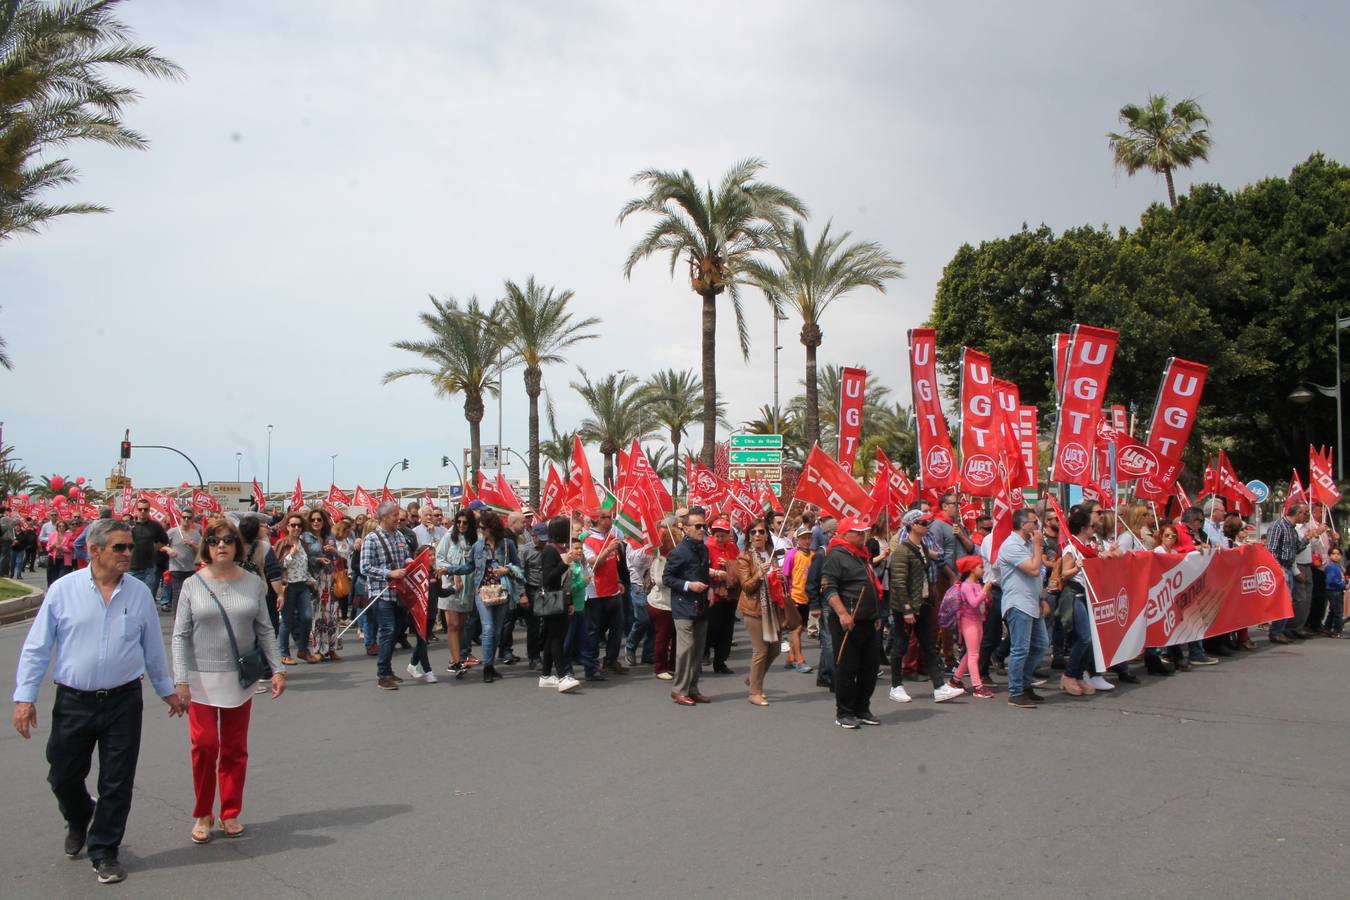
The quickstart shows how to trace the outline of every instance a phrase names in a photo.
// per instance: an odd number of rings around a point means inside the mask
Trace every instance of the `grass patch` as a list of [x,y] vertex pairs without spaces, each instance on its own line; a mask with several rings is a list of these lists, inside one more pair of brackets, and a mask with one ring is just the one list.
[[27,595],[33,589],[29,586],[6,578],[0,578],[0,601],[8,600],[17,597]]

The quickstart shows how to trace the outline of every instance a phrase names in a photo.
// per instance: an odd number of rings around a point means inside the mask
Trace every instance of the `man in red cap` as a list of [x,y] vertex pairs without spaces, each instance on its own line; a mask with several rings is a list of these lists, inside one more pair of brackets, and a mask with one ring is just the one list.
[[587,583],[585,612],[588,622],[588,642],[582,657],[586,681],[601,681],[607,678],[599,669],[602,634],[607,638],[604,659],[605,669],[622,675],[629,670],[619,662],[620,641],[622,636],[623,618],[621,601],[626,578],[625,543],[613,528],[613,515],[611,510],[596,508],[588,513],[594,524],[583,544],[583,551],[592,579]]
[[713,671],[718,674],[732,674],[732,670],[726,664],[730,651],[735,626],[736,598],[728,595],[728,574],[740,553],[732,537],[730,521],[720,516],[711,523],[712,534],[707,541],[710,568],[713,586],[710,596],[711,605],[708,612],[708,623],[707,652],[712,655]]
[[821,577],[821,600],[829,613],[827,622],[835,651],[834,689],[836,700],[836,725],[851,730],[859,728],[860,724],[880,725],[870,710],[870,700],[876,685],[880,656],[880,641],[877,629],[881,588],[874,573],[865,540],[872,523],[867,518],[850,517],[840,520],[836,534],[829,543]]

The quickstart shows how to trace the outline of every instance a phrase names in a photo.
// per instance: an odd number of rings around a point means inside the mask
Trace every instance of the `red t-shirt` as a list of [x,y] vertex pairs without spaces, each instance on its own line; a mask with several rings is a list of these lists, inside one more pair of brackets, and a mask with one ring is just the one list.
[[[625,551],[620,547],[609,554],[606,559],[597,566],[592,564],[592,582],[589,586],[594,592],[589,596],[600,597],[608,597],[620,594],[622,589],[618,573],[618,553]],[[621,544],[623,540],[616,535],[606,537],[592,531],[583,544],[592,554],[591,559],[598,555],[607,542],[613,544]]]

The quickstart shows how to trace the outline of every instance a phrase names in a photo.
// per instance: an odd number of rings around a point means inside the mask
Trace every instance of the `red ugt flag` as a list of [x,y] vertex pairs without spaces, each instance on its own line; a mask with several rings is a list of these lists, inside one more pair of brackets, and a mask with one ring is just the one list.
[[301,485],[301,480],[298,476],[294,491],[291,498],[289,510],[293,511],[304,506],[303,495]]

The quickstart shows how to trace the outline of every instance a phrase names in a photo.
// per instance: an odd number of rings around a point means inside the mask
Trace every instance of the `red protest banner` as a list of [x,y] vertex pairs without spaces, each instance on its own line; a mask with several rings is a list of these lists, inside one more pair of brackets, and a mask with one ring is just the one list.
[[380,503],[394,501],[394,497],[385,483],[382,488],[380,499]]
[[1054,482],[1087,486],[1092,484],[1093,454],[1096,442],[1095,432],[1118,339],[1118,332],[1086,325],[1073,325],[1071,332],[1049,480]]
[[1025,475],[1022,484],[1013,487],[1036,488],[1038,483],[1039,453],[1037,438],[1037,407],[1033,405],[1019,405],[1017,419],[1017,433],[1022,465]]
[[691,457],[687,457],[686,460],[689,501],[690,505],[697,505],[709,509],[720,504],[726,499],[727,487],[716,474]]
[[[1010,488],[1035,487],[1035,474],[1028,470],[1023,455],[1023,447],[1020,436],[1020,390],[1016,384],[996,378],[993,382],[993,394],[995,399],[994,420],[997,435],[999,464]],[[1035,445],[1034,432],[1030,443]]]
[[588,512],[600,506],[600,502],[586,456],[579,437],[574,437],[574,445],[568,480],[568,506]]
[[852,367],[845,367],[841,369],[840,384],[838,435],[838,446],[836,457],[846,470],[851,471],[859,448],[863,403],[867,373],[865,369]]
[[961,356],[960,411],[960,436],[962,456],[961,475],[961,488],[968,494],[983,497],[993,496],[996,490],[996,483],[1002,480],[997,460],[1002,450],[994,419],[993,378],[989,358],[986,354],[968,347],[963,349]]
[[839,463],[832,459],[815,445],[808,456],[799,479],[795,497],[798,502],[813,504],[841,518],[847,516],[868,517],[872,508],[872,498]]
[[908,331],[912,388],[919,444],[920,470],[917,475],[924,490],[939,490],[956,485],[959,478],[947,425],[941,406],[937,386],[935,329],[919,328]]
[[1052,358],[1055,400],[1057,406],[1061,404],[1064,379],[1067,367],[1068,356],[1071,334],[1065,333],[1056,333],[1052,338]]
[[327,500],[331,504],[337,505],[339,504],[345,507],[350,507],[353,503],[352,499],[334,485],[330,484],[330,488]]
[[261,511],[265,509],[266,504],[265,497],[261,486],[255,478],[252,483],[253,491],[253,501],[257,511]]
[[219,514],[223,511],[218,500],[211,494],[198,488],[193,488],[191,504],[194,516],[208,513]]
[[1102,669],[1133,658],[1146,648],[1166,647],[1212,637],[1292,616],[1292,604],[1283,572],[1263,544],[1246,544],[1234,549],[1176,555],[1137,551],[1121,556],[1083,560],[1097,668]]
[[1192,429],[1207,373],[1207,366],[1173,357],[1168,359],[1152,414],[1146,445],[1158,458],[1158,471],[1153,475],[1142,477],[1135,487],[1135,495],[1143,500],[1163,501],[1172,494],[1172,486],[1181,468],[1179,461]]
[[345,514],[341,507],[325,499],[322,504],[324,509],[328,514],[331,522],[335,524],[345,518]]
[[546,479],[540,497],[540,508],[538,512],[541,518],[546,520],[562,514],[565,507],[565,487],[562,479],[554,465],[549,464]]
[[373,513],[378,505],[374,498],[361,486],[357,485],[354,492],[351,505],[363,508],[369,513]]
[[428,605],[428,589],[432,559],[432,548],[427,546],[422,548],[414,558],[406,567],[404,577],[394,582],[397,596],[400,603],[407,608],[420,634],[425,638],[427,634]]
[[1332,464],[1330,451],[1321,452],[1309,445],[1310,459],[1309,490],[1312,502],[1332,506],[1336,505],[1340,500],[1340,491],[1332,474]]
[[290,501],[289,511],[294,511],[304,506],[303,492],[301,486],[301,479],[297,476],[297,482]]

